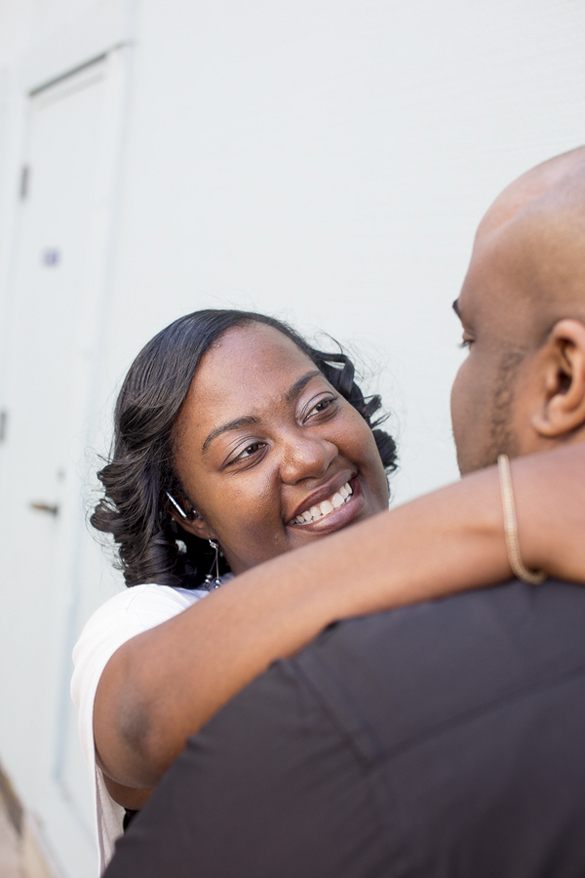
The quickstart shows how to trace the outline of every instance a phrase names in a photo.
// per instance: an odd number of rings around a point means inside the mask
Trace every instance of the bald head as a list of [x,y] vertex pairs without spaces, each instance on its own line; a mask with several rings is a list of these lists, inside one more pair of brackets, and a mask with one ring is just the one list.
[[520,320],[514,328],[515,338],[527,344],[539,343],[546,332],[559,319],[570,316],[585,321],[585,147],[581,147],[542,163],[517,179],[500,194],[481,221],[476,235],[470,273],[476,261],[481,261],[484,270],[487,262],[495,275],[495,284],[506,284],[509,296],[518,298],[518,316]]
[[548,160],[523,174],[504,189],[491,206],[478,227],[477,237],[494,230],[514,218],[528,208],[550,198],[561,203],[566,195],[578,189],[585,189],[585,147],[581,147]]
[[471,262],[457,305],[464,329],[464,341],[470,345],[470,355],[459,371],[452,393],[452,417],[460,467],[463,473],[493,463],[502,450],[511,456],[541,449],[582,429],[582,423],[571,422],[572,428],[552,431],[548,440],[540,429],[533,429],[537,419],[530,407],[549,405],[545,399],[537,399],[538,393],[550,386],[550,399],[555,398],[555,389],[566,394],[567,388],[575,388],[573,364],[563,361],[575,341],[557,338],[559,326],[585,332],[585,148],[579,148],[546,162],[526,173],[504,190],[481,221],[475,240]]

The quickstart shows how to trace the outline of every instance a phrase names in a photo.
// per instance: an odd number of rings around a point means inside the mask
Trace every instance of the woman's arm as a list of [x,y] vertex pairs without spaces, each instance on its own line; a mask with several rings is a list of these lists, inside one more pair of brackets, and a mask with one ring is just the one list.
[[[225,702],[279,657],[297,652],[332,621],[439,597],[509,579],[511,572],[506,553],[498,473],[494,466],[294,552],[287,553],[241,575],[176,617],[130,640],[113,655],[102,674],[95,701],[94,728],[97,750],[107,773],[118,783],[109,790],[121,804],[136,807],[142,795],[134,788],[154,786],[186,742]],[[512,472],[522,556],[527,567],[544,569],[555,577],[585,582],[585,448],[584,444],[512,461]]]

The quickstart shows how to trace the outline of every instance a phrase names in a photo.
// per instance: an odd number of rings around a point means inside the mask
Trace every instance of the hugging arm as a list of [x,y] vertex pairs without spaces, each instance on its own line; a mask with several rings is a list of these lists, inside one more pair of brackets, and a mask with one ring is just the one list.
[[[502,507],[497,469],[492,467],[466,477],[455,483],[332,535],[305,548],[284,554],[243,574],[174,618],[127,641],[110,659],[102,675],[95,699],[94,728],[96,747],[112,796],[127,808],[139,807],[186,742],[219,708],[278,657],[296,653],[332,621],[444,596],[506,580],[511,576],[504,536]],[[557,578],[585,582],[585,444],[516,459],[511,465],[522,557],[527,568],[542,568]]]

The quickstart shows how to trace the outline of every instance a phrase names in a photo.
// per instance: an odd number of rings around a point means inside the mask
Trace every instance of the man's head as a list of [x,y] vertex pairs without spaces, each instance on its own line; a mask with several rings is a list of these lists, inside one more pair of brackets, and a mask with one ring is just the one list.
[[585,440],[585,147],[553,159],[528,172],[503,191],[482,220],[475,239],[471,263],[459,297],[454,306],[463,326],[463,343],[471,349],[455,380],[451,400],[452,418],[459,465],[462,474],[495,463],[499,453],[506,453],[511,457],[550,448],[557,444]]

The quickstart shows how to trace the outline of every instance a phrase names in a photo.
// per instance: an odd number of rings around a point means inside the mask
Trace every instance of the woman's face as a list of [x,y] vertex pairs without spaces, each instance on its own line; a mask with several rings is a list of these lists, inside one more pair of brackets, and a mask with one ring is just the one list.
[[256,323],[229,329],[201,359],[175,426],[176,469],[190,501],[202,518],[181,525],[200,537],[216,539],[235,575],[286,551],[297,548],[388,507],[388,489],[385,473],[371,430],[356,410],[331,386],[308,357],[289,338],[268,325]]

